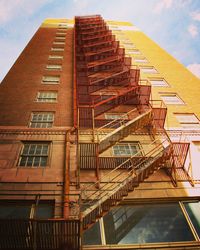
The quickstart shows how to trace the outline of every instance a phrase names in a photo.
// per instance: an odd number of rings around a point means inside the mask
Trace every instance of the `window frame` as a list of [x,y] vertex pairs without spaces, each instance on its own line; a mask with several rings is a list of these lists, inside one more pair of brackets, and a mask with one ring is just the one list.
[[[55,112],[51,111],[34,111],[30,113],[32,114],[31,115],[29,125],[30,128],[36,128],[45,129],[52,128],[54,125],[55,116]],[[37,117],[42,116],[41,118],[42,120],[39,119],[35,120],[34,116],[39,116]],[[50,125],[52,126],[47,126],[43,127],[37,126],[39,124],[44,125],[47,124],[45,125]],[[52,120],[48,120],[50,118],[48,118],[49,115],[52,115]],[[47,120],[45,120],[43,120],[45,115],[47,115],[47,119]],[[35,126],[31,126],[34,124],[35,124]]]
[[[187,129],[200,129],[200,121],[195,113],[174,113],[175,116],[177,120],[181,126],[182,128]],[[181,116],[184,117],[184,116],[186,117],[188,116],[196,118],[193,121],[191,120],[192,121],[188,120],[189,121],[185,120],[182,120],[182,122],[179,118],[178,120],[178,116],[181,117]],[[199,125],[197,126],[191,127],[190,125]]]
[[[22,141],[22,146],[20,152],[20,154],[18,160],[17,167],[21,169],[30,169],[28,168],[35,169],[42,168],[42,169],[50,167],[51,145],[53,143],[50,141]],[[48,146],[46,154],[36,154],[37,146],[39,146],[40,145],[44,146]],[[34,165],[35,161],[35,157],[39,157],[39,165]],[[26,161],[25,165],[20,165],[23,157],[27,160]],[[33,153],[30,154],[29,152],[31,149],[31,147],[33,147],[36,146]],[[31,158],[32,156],[32,164],[30,165],[28,165],[29,156]],[[24,151],[27,144],[29,146],[28,151],[26,154]],[[46,164],[45,165],[41,165],[42,159],[47,159],[45,160]],[[42,149],[43,151],[43,148]]]
[[[152,75],[155,74],[159,74],[159,73],[155,67],[153,66],[139,66],[139,68],[142,74],[148,74]],[[147,70],[152,70],[152,72],[150,71],[145,72],[145,68]]]
[[[144,155],[143,152],[143,150],[141,144],[138,142],[122,142],[117,144],[113,146],[112,147],[112,153],[113,157],[131,157],[135,155],[139,157],[140,156]],[[117,150],[120,151],[120,149],[114,149],[121,146],[128,147],[127,149],[131,152],[127,154],[121,153],[120,152],[116,154],[116,152]],[[135,146],[137,152],[135,154],[133,151],[131,147],[131,146]],[[126,151],[126,149],[122,149],[125,151]]]
[[60,76],[58,75],[44,75],[42,78],[42,84],[54,84],[52,85],[56,84],[59,84],[60,82]]
[[[159,92],[160,97],[165,104],[166,105],[186,105],[184,101],[180,97],[177,93],[173,92]],[[169,100],[171,97],[172,99],[173,100]],[[167,98],[168,98],[169,98],[168,101]]]
[[[58,92],[56,91],[45,91],[41,90],[43,91],[38,91],[36,99],[37,102],[42,103],[56,103],[58,98]],[[55,97],[48,97],[48,94],[51,94],[52,93],[56,94]],[[47,98],[46,96],[42,96],[44,93],[44,95],[47,94]]]
[[[163,78],[148,78],[149,81],[152,87],[170,87],[169,83]],[[157,84],[152,84],[152,81],[157,82],[155,81],[159,82],[163,82],[163,84],[159,84],[155,85]]]
[[62,69],[62,65],[60,64],[47,64],[46,66],[46,70],[51,71],[61,71]]
[[[104,116],[105,114],[105,119],[108,120],[118,120],[116,119],[120,120],[120,118],[125,119],[129,120],[128,119],[128,117],[127,113],[123,112],[125,113],[120,112],[122,113],[116,113],[112,112],[114,113],[105,113]],[[117,118],[107,118],[110,116],[120,116]],[[123,118],[121,117],[124,116]]]
[[[199,241],[199,238],[196,229],[195,229],[188,213],[185,206],[184,205],[185,202],[189,202],[193,203],[196,202],[200,202],[200,200],[195,198],[178,200],[178,198],[175,200],[170,200],[170,201],[165,198],[163,198],[159,203],[159,204],[155,201],[153,202],[148,202],[142,198],[139,203],[138,201],[136,204],[133,202],[129,202],[117,206],[121,207],[129,205],[128,206],[140,205],[144,206],[148,205],[170,204],[177,204],[179,207],[180,212],[182,212],[183,217],[190,232],[194,239],[194,240],[189,241],[185,241],[161,242],[155,242],[149,243],[147,242],[141,243],[117,244],[106,244],[106,238],[105,227],[104,216],[97,221],[100,225],[100,236],[102,244],[99,246],[110,247],[116,249],[120,248],[121,249],[129,249],[131,245],[132,246],[136,247],[140,244],[142,246],[149,246],[149,244],[153,244],[154,247],[158,246],[160,248],[161,244],[167,247],[168,247],[170,242],[170,246],[177,246],[177,242],[182,248],[182,246],[186,247],[187,242],[191,243],[195,242],[195,243]],[[84,247],[90,246],[90,244],[84,244]],[[121,218],[118,219],[124,218],[122,218],[123,214],[122,214]],[[94,246],[98,246],[100,245],[96,245]],[[117,248],[114,247],[117,246]],[[127,219],[129,218],[128,216]]]

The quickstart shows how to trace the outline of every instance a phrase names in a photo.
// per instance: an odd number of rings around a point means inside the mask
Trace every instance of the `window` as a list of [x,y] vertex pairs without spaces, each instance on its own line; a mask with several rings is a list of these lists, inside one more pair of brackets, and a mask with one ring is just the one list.
[[137,63],[148,63],[147,59],[145,58],[134,58],[134,62]]
[[60,30],[56,32],[56,36],[57,35],[65,37],[66,33],[66,31],[60,31]]
[[52,64],[50,64],[46,66],[46,69],[51,70],[61,70],[62,68],[62,66],[58,64],[53,64],[55,65]]
[[193,201],[189,202],[185,202],[183,203],[188,214],[196,231],[197,232],[199,237],[200,237],[200,202],[198,201],[191,202]]
[[54,214],[54,204],[53,202],[41,201],[37,204],[36,205],[36,201],[30,201],[20,200],[22,201],[16,200],[18,201],[12,200],[8,200],[10,201],[1,201],[0,204],[0,219],[30,219],[34,218],[39,219],[46,219],[53,218]]
[[113,148],[113,154],[116,156],[132,156],[136,154],[139,156],[140,155],[141,155],[139,143],[119,143],[121,144],[114,145]]
[[31,143],[25,142],[20,156],[19,163],[18,165],[21,167],[43,167],[47,166],[48,162],[49,147],[49,143],[41,142],[29,142]]
[[167,83],[165,79],[149,79],[152,86],[155,87],[169,87],[169,84]]
[[41,91],[43,92],[38,92],[37,97],[37,101],[40,102],[56,102],[57,100],[57,92],[53,92]]
[[65,43],[66,42],[62,42],[58,41],[60,42],[56,41],[54,42],[53,43],[53,44],[58,45],[64,45]]
[[186,128],[192,128],[196,129],[195,128],[199,129],[200,128],[200,124],[198,118],[194,115],[196,114],[190,113],[175,113],[175,115],[177,119],[181,125],[181,127]]
[[56,36],[55,39],[58,40],[65,40],[66,39],[65,36]]
[[128,49],[127,48],[126,53],[132,55],[130,54],[137,55],[141,54],[142,53],[138,50],[136,49]]
[[54,113],[52,112],[34,112],[33,114],[32,112],[31,118],[30,127],[35,128],[49,128],[53,126],[54,117]]
[[158,73],[156,69],[153,67],[140,67],[141,72],[147,74],[153,74]]
[[58,47],[54,47],[50,49],[53,51],[64,51],[64,48]]
[[123,119],[128,119],[128,115],[127,117],[126,113],[105,113],[105,117],[106,119],[111,120],[119,119],[123,117]]
[[42,81],[44,84],[58,84],[60,81],[60,77],[58,76],[43,76]]
[[162,242],[168,242],[191,241],[195,239],[192,233],[181,209],[178,204],[154,204],[152,205],[145,205],[124,206],[115,208],[110,211],[104,218],[104,223],[106,243],[109,244],[136,244]]
[[118,206],[114,208],[90,228],[84,232],[83,243],[86,245],[108,245],[107,247],[112,248],[111,244],[117,245],[125,247],[126,244],[138,244],[133,247],[135,250],[139,244],[146,244],[147,248],[149,247],[149,243],[154,243],[152,246],[160,249],[160,243],[169,243],[172,248],[177,246],[177,241],[180,247],[185,247],[185,242],[198,241],[195,239],[195,235],[200,235],[200,201],[188,201],[186,202],[176,202],[170,203],[126,205]]
[[51,55],[50,54],[49,59],[63,59],[63,56],[59,55]]
[[160,93],[160,96],[162,100],[163,100],[165,104],[181,105],[183,105],[184,103],[181,99],[176,93],[165,93],[167,94],[163,93]]

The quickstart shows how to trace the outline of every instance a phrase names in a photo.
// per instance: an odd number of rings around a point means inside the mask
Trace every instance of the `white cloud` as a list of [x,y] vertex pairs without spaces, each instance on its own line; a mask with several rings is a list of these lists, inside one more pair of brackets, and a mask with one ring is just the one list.
[[160,0],[162,1],[157,1],[159,2],[155,5],[154,10],[155,13],[160,13],[165,9],[170,9],[168,8],[172,7],[173,0]]
[[36,0],[32,1],[22,0],[15,0],[11,1],[5,0],[0,0],[0,24],[3,23],[7,22],[20,15],[20,16],[29,15],[33,14],[33,13],[46,4],[54,0]]
[[191,35],[192,37],[196,37],[198,35],[198,31],[197,26],[196,26],[192,24],[188,26],[188,31]]
[[188,68],[193,74],[199,78],[200,78],[200,64],[194,63],[195,64],[191,64],[187,66],[187,70]]
[[195,11],[197,12],[193,12],[192,11],[191,16],[193,20],[200,21],[200,11]]

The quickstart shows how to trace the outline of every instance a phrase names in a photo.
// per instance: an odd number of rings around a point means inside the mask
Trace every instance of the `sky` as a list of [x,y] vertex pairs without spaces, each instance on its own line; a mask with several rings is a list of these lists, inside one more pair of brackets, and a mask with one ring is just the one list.
[[44,19],[49,18],[72,18],[76,15],[101,14],[104,19],[111,20],[115,20],[128,21],[135,25],[158,44],[192,72],[200,79],[200,0],[0,0],[0,82],[9,70],[28,42],[40,26]]

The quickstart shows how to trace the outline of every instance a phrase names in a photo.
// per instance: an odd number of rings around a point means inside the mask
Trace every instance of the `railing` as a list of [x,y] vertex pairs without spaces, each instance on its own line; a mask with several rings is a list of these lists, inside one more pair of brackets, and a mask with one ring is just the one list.
[[[159,158],[163,156],[164,152],[168,153],[169,146],[171,145],[167,137],[163,139],[156,139],[148,146],[152,146],[156,145],[155,147],[145,154],[143,158],[138,159],[138,162],[133,161],[135,157],[142,153],[142,149],[128,159],[119,165],[114,169],[110,171],[99,180],[92,184],[85,186],[81,189],[81,197],[82,201],[86,201],[82,204],[87,208],[83,210],[82,214],[85,215],[91,211],[91,209],[94,209],[94,203],[96,208],[98,206],[115,193],[115,192],[129,181],[133,179],[133,175],[136,176],[147,168],[152,164]],[[126,170],[120,171],[124,164],[126,166]]]
[[100,142],[100,135],[102,131],[102,130],[107,129],[115,128],[115,129],[123,125],[128,122],[133,114],[134,113],[138,111],[137,108],[135,108],[129,111],[125,114],[120,116],[120,118],[115,119],[111,121],[103,126],[102,126],[97,129],[95,129],[96,139],[97,142]]

